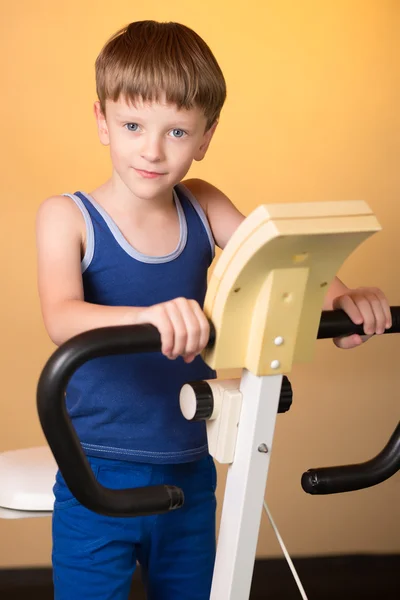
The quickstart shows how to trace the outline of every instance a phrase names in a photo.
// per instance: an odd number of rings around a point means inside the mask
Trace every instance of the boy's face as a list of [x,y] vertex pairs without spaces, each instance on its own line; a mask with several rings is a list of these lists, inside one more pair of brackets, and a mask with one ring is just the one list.
[[215,125],[205,133],[206,119],[202,110],[198,108],[179,110],[176,106],[162,102],[144,102],[139,100],[133,105],[121,98],[116,102],[106,101],[106,117],[102,114],[99,103],[94,104],[100,139],[104,145],[109,145],[114,172],[129,191],[139,198],[156,199],[170,193],[173,187],[184,178],[194,160],[203,160],[215,129]]

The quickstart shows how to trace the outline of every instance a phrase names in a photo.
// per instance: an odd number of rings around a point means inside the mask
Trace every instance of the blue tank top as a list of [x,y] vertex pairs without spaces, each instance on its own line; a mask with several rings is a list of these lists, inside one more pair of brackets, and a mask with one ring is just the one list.
[[[179,395],[182,385],[189,381],[215,378],[215,372],[198,356],[191,364],[186,364],[181,357],[171,361],[159,353],[103,357],[93,359],[77,370],[68,384],[66,398],[68,412],[86,454],[120,460],[154,463],[181,463],[200,459],[208,453],[205,422],[189,422],[182,416],[179,405]],[[82,275],[85,301],[107,306],[148,306],[180,297],[196,300],[203,306],[207,283],[207,271],[214,257],[214,241],[207,219],[199,203],[182,184],[174,188],[174,198],[180,224],[180,239],[176,250],[166,256],[152,257],[141,254],[130,245],[108,213],[88,195],[80,192],[70,196],[79,207],[85,219],[87,235],[87,247],[82,262]]]

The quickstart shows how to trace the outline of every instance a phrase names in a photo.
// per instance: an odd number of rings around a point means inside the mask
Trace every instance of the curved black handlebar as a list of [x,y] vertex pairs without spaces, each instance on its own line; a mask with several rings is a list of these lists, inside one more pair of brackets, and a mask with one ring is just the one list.
[[399,423],[386,446],[376,457],[366,462],[360,464],[316,469],[311,469],[303,474],[301,481],[302,487],[305,492],[312,494],[329,494],[347,492],[362,489],[376,485],[384,481],[394,475],[400,468],[400,423]]
[[[304,473],[301,480],[302,487],[305,492],[316,495],[339,493],[358,490],[376,485],[393,476],[400,468],[400,425],[398,425],[384,449],[374,458],[366,462],[358,464],[311,469]],[[363,325],[354,325],[349,317],[342,311],[323,311],[318,334],[318,339],[323,339],[354,334],[364,334]],[[391,307],[392,327],[386,330],[384,334],[395,333],[400,333],[400,307]]]
[[[42,429],[65,480],[69,488],[78,501],[93,511],[110,516],[137,516],[161,513],[176,509],[182,506],[184,499],[182,490],[174,486],[153,486],[142,488],[119,490],[112,490],[104,487],[97,482],[69,417],[65,403],[65,392],[69,379],[78,368],[91,359],[108,355],[135,353],[156,352],[161,351],[161,342],[158,330],[151,325],[133,325],[131,326],[107,327],[85,332],[69,340],[55,351],[46,364],[39,379],[37,390],[37,408]],[[355,326],[343,311],[327,311],[322,313],[318,334],[318,338],[336,337],[353,333],[363,333],[362,326]],[[400,332],[400,307],[392,307],[393,327],[385,333]],[[211,329],[208,347],[212,347],[215,342],[215,329],[211,323]],[[387,463],[386,455],[379,460]]]
[[[98,513],[111,516],[141,516],[166,512],[183,506],[184,498],[182,490],[178,487],[166,485],[120,490],[113,490],[106,488],[97,482],[67,412],[65,402],[65,392],[69,379],[77,369],[89,360],[103,356],[120,354],[154,352],[161,351],[161,341],[159,331],[152,325],[135,325],[100,328],[79,334],[65,343],[56,350],[46,364],[39,379],[37,390],[37,406],[40,421],[43,431],[62,474],[71,492],[81,504]],[[213,329],[210,336],[209,346],[215,342],[215,330]]]

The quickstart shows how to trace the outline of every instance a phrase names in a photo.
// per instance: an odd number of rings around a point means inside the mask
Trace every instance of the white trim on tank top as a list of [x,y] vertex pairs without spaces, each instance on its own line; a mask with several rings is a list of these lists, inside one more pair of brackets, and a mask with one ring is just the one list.
[[[180,238],[177,246],[174,251],[166,255],[160,256],[149,256],[139,252],[128,242],[115,222],[102,206],[97,203],[90,195],[84,192],[80,192],[92,205],[102,217],[106,223],[112,235],[122,249],[130,256],[138,261],[150,264],[159,264],[171,261],[177,258],[185,248],[187,240],[187,224],[184,212],[180,200],[174,188],[173,195],[178,214],[180,229]],[[91,263],[94,255],[94,250],[95,244],[93,224],[89,213],[81,199],[77,195],[65,193],[63,195],[71,198],[77,205],[81,211],[85,221],[87,236],[86,251],[81,263],[81,270],[83,274]],[[204,227],[210,243],[212,259],[214,258],[215,252],[215,242],[205,214],[200,204],[187,188],[181,184],[180,187],[183,193],[188,199],[200,218]]]
[[94,253],[94,230],[92,221],[89,213],[87,209],[81,199],[77,195],[66,193],[62,196],[66,196],[73,200],[78,207],[80,209],[85,221],[86,231],[86,248],[84,256],[81,262],[81,270],[82,274],[84,273],[91,263]]

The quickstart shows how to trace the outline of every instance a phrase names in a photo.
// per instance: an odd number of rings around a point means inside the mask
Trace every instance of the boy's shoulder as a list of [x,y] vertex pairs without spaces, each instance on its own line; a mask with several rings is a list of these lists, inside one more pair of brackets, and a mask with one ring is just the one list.
[[36,219],[38,231],[50,228],[54,230],[67,229],[74,230],[82,235],[84,231],[84,219],[81,210],[73,200],[69,196],[63,195],[54,195],[47,198],[40,204],[37,212]]
[[200,204],[207,215],[209,209],[213,210],[217,205],[221,206],[225,205],[226,207],[230,206],[234,207],[232,203],[226,195],[219,189],[205,180],[193,178],[181,182],[182,185],[187,188]]
[[76,212],[76,209],[78,209],[78,213],[80,212],[76,204],[69,195],[61,194],[57,195],[50,196],[43,200],[39,206],[38,213],[56,211],[62,211],[68,213]]
[[213,233],[216,243],[220,248],[224,248],[228,240],[236,229],[244,219],[243,215],[223,192],[216,187],[204,180],[200,179],[189,179],[181,182],[193,195],[202,207],[206,215]]

